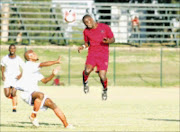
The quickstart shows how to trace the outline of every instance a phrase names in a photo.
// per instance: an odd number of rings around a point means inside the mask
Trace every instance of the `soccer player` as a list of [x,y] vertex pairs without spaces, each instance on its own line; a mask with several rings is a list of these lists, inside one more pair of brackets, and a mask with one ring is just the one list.
[[85,65],[85,69],[83,72],[83,80],[84,90],[85,94],[89,92],[88,81],[88,77],[93,70],[96,65],[97,68],[97,72],[100,78],[100,80],[103,86],[102,99],[105,100],[107,99],[107,83],[108,81],[106,75],[108,67],[109,51],[109,44],[116,42],[113,34],[109,26],[105,24],[101,23],[96,23],[90,15],[85,15],[82,20],[86,27],[83,32],[85,44],[81,46],[78,48],[78,52],[88,47],[88,52],[87,59]]
[[12,103],[13,107],[12,111],[15,112],[16,112],[17,100],[16,92],[17,90],[15,88],[17,80],[19,80],[21,78],[22,72],[20,70],[20,66],[22,69],[22,67],[24,63],[22,59],[18,56],[16,54],[16,46],[13,44],[12,43],[9,47],[9,54],[3,57],[1,61],[2,80],[4,81],[4,93],[7,98],[12,99]]
[[57,68],[55,68],[50,76],[46,77],[43,77],[39,70],[43,67],[45,67],[60,63],[60,57],[55,61],[49,61],[41,63],[37,63],[38,57],[36,53],[32,50],[29,50],[25,52],[24,56],[27,61],[24,66],[23,68],[23,72],[22,77],[17,83],[17,85],[16,89],[23,91],[21,94],[21,98],[28,104],[33,106],[33,110],[29,118],[34,126],[38,127],[39,125],[38,121],[36,117],[38,112],[40,109],[45,110],[48,108],[52,109],[56,115],[62,122],[65,128],[70,128],[73,126],[68,124],[65,116],[63,113],[50,98],[45,95],[44,93],[40,92],[38,85],[38,81],[45,83],[49,82],[58,72],[60,70]]

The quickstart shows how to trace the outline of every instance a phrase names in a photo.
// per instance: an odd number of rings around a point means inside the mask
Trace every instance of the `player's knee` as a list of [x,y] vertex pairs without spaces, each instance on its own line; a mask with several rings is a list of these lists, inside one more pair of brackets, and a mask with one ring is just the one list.
[[12,97],[15,97],[16,95],[16,90],[13,90],[12,95]]
[[45,105],[46,103],[46,107],[47,106],[52,109],[53,109],[53,110],[57,108],[56,104],[51,100],[49,99],[47,99]]
[[54,103],[52,103],[52,108],[53,110],[57,108],[56,104]]
[[90,74],[92,70],[90,68],[86,68],[85,73],[87,75],[89,75]]
[[7,98],[9,98],[11,96],[10,92],[6,92],[4,93]]
[[44,96],[44,94],[39,94],[38,98],[41,100],[43,100]]
[[11,93],[12,97],[16,97],[16,93],[12,93],[12,95]]
[[10,94],[9,93],[5,93],[5,95],[8,99],[10,96]]
[[9,90],[5,89],[4,88],[4,93],[7,98],[11,95],[10,94]]

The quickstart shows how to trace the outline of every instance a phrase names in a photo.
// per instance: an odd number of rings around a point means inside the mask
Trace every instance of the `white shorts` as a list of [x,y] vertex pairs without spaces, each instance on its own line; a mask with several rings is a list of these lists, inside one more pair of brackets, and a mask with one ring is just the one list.
[[12,86],[13,87],[15,88],[16,87],[17,79],[15,78],[10,78],[6,77],[4,83],[4,88],[8,88]]
[[[32,106],[33,106],[32,101],[32,92],[23,92],[25,91],[21,92],[21,96],[22,100],[26,102],[28,104]],[[44,111],[48,109],[48,107],[44,106],[45,100],[48,98],[45,94],[44,97],[41,103],[40,109]]]

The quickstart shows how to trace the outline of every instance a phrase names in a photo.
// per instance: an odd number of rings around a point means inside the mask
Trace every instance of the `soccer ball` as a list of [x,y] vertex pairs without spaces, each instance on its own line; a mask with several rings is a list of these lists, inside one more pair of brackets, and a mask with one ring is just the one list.
[[65,20],[67,23],[71,23],[75,21],[76,19],[76,13],[74,11],[70,10],[68,11],[66,11],[65,14]]

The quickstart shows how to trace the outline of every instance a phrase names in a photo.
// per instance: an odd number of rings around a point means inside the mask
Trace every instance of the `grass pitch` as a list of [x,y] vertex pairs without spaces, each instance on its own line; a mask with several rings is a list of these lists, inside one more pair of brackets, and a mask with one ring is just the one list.
[[[32,107],[26,104],[18,97],[18,103],[17,112],[15,113],[12,112],[11,100],[5,98],[3,89],[1,86],[1,96],[0,131],[4,132],[9,131],[16,132],[24,131],[28,132],[33,131],[46,131],[50,132],[55,131],[75,131],[79,132],[94,131],[157,131],[167,132],[165,131],[179,131],[179,125],[180,121],[179,116],[179,88],[176,87],[166,88],[125,87],[109,87],[108,94],[108,101],[101,101],[101,87],[95,87],[90,85],[90,92],[86,96],[83,92],[82,86],[67,86],[63,87],[51,86],[40,86],[41,90],[50,97],[65,114],[69,123],[73,124],[77,128],[70,130],[64,129],[61,122],[55,115],[52,110],[48,109],[46,112],[41,111],[38,113],[38,117],[40,125],[40,127],[38,128],[33,127],[28,118],[32,111]],[[21,93],[18,91],[18,95]]]

